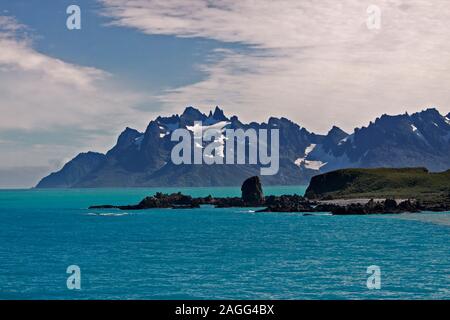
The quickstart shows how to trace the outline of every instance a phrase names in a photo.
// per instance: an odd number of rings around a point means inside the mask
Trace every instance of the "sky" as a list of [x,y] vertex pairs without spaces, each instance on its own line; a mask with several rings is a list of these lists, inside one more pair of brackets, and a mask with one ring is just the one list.
[[[113,146],[119,133],[128,126],[142,131],[155,116],[181,113],[186,106],[193,105],[206,112],[219,104],[228,115],[238,115],[242,121],[265,121],[271,116],[286,117],[315,133],[326,133],[334,124],[349,132],[384,114],[411,113],[435,106],[443,114],[450,112],[450,3],[445,0],[277,0],[217,0],[213,1],[201,0],[0,0],[0,188],[32,187],[42,177],[60,168],[78,153],[90,150],[104,152]],[[69,30],[66,25],[68,5],[77,4],[81,10],[81,30]],[[373,28],[374,7],[379,9],[377,28]]]

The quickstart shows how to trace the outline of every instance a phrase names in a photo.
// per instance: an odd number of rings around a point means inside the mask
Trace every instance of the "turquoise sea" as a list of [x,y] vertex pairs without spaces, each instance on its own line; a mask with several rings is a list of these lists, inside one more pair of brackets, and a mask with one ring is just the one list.
[[[129,212],[113,210],[87,210],[90,204],[130,204],[158,191],[176,191],[167,189],[87,189],[79,190],[0,190],[0,299],[381,299],[450,299],[450,213],[437,213],[361,216],[333,216],[325,214],[304,217],[301,213],[257,213],[247,208],[216,209],[209,207],[192,210],[163,209]],[[180,190],[194,196],[227,196],[240,194],[239,188],[196,188]],[[66,270],[69,265],[78,265],[81,271],[81,290],[69,290],[66,284],[67,276]],[[381,289],[372,291],[367,288],[367,268],[372,265],[379,266],[381,271]],[[266,187],[265,194],[304,193],[305,187]]]

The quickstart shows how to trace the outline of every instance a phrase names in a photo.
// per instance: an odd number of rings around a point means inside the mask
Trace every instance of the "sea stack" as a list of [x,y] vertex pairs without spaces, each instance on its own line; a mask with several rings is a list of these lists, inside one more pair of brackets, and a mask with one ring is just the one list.
[[243,183],[241,188],[242,194],[242,199],[246,205],[260,205],[264,203],[264,196],[262,188],[261,182],[258,176],[253,176],[253,177],[246,179]]

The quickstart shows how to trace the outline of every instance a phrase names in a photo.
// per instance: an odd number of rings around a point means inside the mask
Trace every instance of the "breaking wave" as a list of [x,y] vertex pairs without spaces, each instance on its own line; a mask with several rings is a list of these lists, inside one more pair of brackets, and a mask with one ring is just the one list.
[[123,216],[130,215],[130,213],[124,212],[113,212],[97,213],[89,212],[91,213],[87,213],[87,215],[92,216]]

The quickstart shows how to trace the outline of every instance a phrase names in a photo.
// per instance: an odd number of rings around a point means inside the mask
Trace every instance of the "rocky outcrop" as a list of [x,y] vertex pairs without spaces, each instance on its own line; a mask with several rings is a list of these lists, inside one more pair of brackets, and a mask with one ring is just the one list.
[[260,205],[264,203],[264,196],[262,188],[261,182],[258,176],[254,176],[244,181],[241,188],[242,195],[242,199],[246,204],[251,205],[256,205],[254,206]]
[[133,205],[121,205],[117,206],[113,205],[100,205],[90,206],[89,209],[111,209],[113,208],[123,210],[139,210],[157,208],[197,208],[201,205],[211,205],[222,208],[227,207],[239,207],[260,206],[264,206],[264,197],[260,180],[257,176],[245,180],[241,188],[243,197],[231,197],[215,198],[211,196],[194,198],[191,196],[180,193],[164,194],[159,192],[152,196],[147,197],[137,204]]
[[267,196],[265,203],[266,209],[261,210],[261,212],[316,212],[315,207],[316,203],[308,200],[301,196],[297,195],[284,195],[280,196]]
[[[423,204],[418,201],[412,200],[397,201],[393,199],[379,200],[376,201],[372,199],[364,203],[359,201],[355,202],[348,200],[344,203],[334,202],[311,201],[299,195],[284,195],[280,196],[269,196],[258,206],[265,207],[258,212],[297,212],[301,213],[322,212],[329,212],[335,215],[357,215],[380,214],[392,214],[407,213],[426,211],[450,211],[450,206],[445,204],[440,205],[430,204]],[[233,197],[215,198],[211,196],[196,198],[179,193],[169,194],[158,193],[154,196],[150,196],[145,198],[139,203],[135,205],[128,205],[120,206],[108,205],[92,206],[88,209],[104,209],[137,210],[160,208],[191,209],[200,207],[200,205],[211,205],[219,208],[232,207],[254,207],[254,204],[243,201],[243,199],[238,197]]]
[[203,202],[200,197],[195,199],[190,196],[181,194],[182,193],[165,194],[158,192],[153,196],[149,196],[145,198],[139,203],[135,205],[114,206],[110,205],[106,205],[92,206],[88,209],[108,209],[115,208],[123,210],[139,210],[157,208],[197,208]]
[[311,200],[299,195],[292,195],[272,196],[264,197],[260,180],[257,176],[245,180],[241,188],[243,197],[231,197],[215,198],[211,196],[194,198],[191,196],[180,193],[167,194],[157,193],[153,196],[146,197],[142,201],[135,205],[127,205],[119,206],[109,205],[91,206],[90,209],[109,209],[114,208],[122,210],[137,210],[159,208],[169,208],[186,209],[197,208],[203,205],[210,205],[221,208],[228,207],[266,207],[258,212],[297,212],[301,213],[322,212],[329,212],[335,215],[356,215],[379,214],[394,214],[408,212],[433,211],[450,211],[450,194],[442,198],[442,201],[436,202],[423,202],[415,200],[375,199],[348,199],[326,200]]
[[408,200],[403,201],[399,203],[393,199],[387,199],[380,202],[376,202],[372,199],[365,204],[360,204],[360,203],[341,206],[335,205],[334,207],[328,208],[330,212],[336,215],[355,215],[378,214],[395,214],[409,212],[409,213],[416,212],[421,212],[420,204],[414,201]]
[[[280,196],[269,196],[258,206],[265,207],[258,212],[297,212],[301,213],[324,212],[329,212],[335,215],[357,215],[380,214],[396,214],[408,212],[435,211],[446,211],[450,210],[450,206],[443,205],[439,206],[431,205],[425,205],[417,201],[411,200],[397,201],[393,199],[379,200],[376,201],[372,199],[362,203],[360,200],[356,202],[352,202],[348,200],[344,202],[329,202],[311,201],[299,195],[284,195]],[[249,203],[238,197],[233,197],[215,198],[211,196],[195,198],[179,193],[168,194],[158,193],[154,196],[150,196],[145,198],[139,203],[135,205],[126,205],[120,206],[108,205],[92,206],[88,209],[104,209],[137,210],[160,208],[189,209],[200,207],[202,205],[211,205],[218,208],[233,207],[254,207],[254,203]]]
[[236,197],[215,198],[211,196],[194,198],[188,195],[185,195],[181,193],[165,194],[157,192],[154,196],[149,196],[143,199],[142,201],[135,205],[123,205],[119,206],[111,205],[100,205],[90,206],[89,209],[111,209],[113,208],[123,210],[139,210],[159,208],[189,209],[193,208],[197,208],[201,205],[212,205],[216,207],[244,207],[250,205],[243,202],[242,198]]

